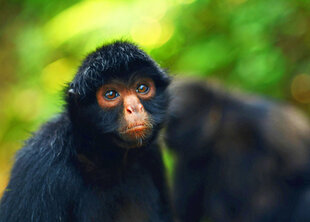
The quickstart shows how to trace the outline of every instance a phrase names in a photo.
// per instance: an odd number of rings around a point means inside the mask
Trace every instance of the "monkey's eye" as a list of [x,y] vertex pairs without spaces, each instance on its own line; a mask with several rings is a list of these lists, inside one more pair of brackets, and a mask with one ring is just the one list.
[[147,85],[143,84],[142,84],[138,86],[136,90],[136,92],[141,94],[145,94],[149,92],[149,87]]
[[114,90],[110,90],[105,93],[105,98],[108,100],[113,100],[120,95],[119,94],[119,93]]

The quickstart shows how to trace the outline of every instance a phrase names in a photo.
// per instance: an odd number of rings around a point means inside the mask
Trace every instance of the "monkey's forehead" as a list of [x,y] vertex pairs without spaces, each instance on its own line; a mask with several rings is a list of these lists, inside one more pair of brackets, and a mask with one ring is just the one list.
[[150,79],[154,80],[148,75],[144,75],[143,73],[141,74],[136,74],[127,78],[120,78],[118,77],[110,78],[105,81],[104,80],[104,84],[114,84],[119,85],[130,86],[137,83],[137,82],[141,81],[145,79]]
[[152,66],[141,66],[131,70],[120,70],[116,72],[108,73],[102,73],[102,77],[105,82],[116,81],[120,81],[124,82],[129,83],[129,84],[138,80],[139,79],[143,78],[147,78],[156,79],[161,78],[162,75],[167,75],[164,73],[162,73],[162,71],[156,67]]
[[111,72],[108,71],[104,72],[96,70],[90,69],[87,70],[86,73],[78,73],[73,81],[70,83],[69,90],[72,89],[77,94],[83,96],[91,95],[99,89],[103,85],[107,84],[111,82],[121,82],[126,85],[129,86],[133,84],[142,78],[148,78],[153,80],[155,84],[156,88],[165,88],[170,84],[170,79],[166,73],[156,66],[141,66],[129,71],[125,69]]

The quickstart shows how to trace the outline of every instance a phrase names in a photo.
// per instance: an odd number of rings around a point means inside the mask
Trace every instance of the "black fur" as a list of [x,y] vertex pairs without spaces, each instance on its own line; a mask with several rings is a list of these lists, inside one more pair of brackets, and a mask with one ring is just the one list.
[[[122,222],[137,221],[172,221],[161,154],[156,141],[156,136],[165,119],[169,96],[165,90],[169,83],[169,79],[165,72],[145,53],[133,44],[119,41],[99,48],[84,60],[75,77],[66,90],[66,107],[60,115],[47,123],[27,141],[24,147],[18,152],[9,183],[1,201],[0,210],[0,222],[19,222],[23,221],[36,222],[91,222],[103,221],[107,222],[118,221]],[[128,149],[119,147],[117,141],[121,140],[117,134],[118,120],[123,108],[113,111],[101,109],[96,100],[96,91],[103,84],[116,78],[128,81],[135,76],[145,75],[153,79],[157,88],[155,97],[143,104],[145,109],[152,116],[153,134],[145,143],[143,147]]]
[[178,157],[174,182],[174,203],[181,222],[196,222],[208,217],[213,222],[292,222],[303,222],[310,221],[310,155],[310,129],[307,119],[300,113],[290,106],[238,93],[233,93],[209,84],[194,82],[188,83],[178,83],[172,89],[171,116],[168,124],[166,137],[170,148],[174,150]]

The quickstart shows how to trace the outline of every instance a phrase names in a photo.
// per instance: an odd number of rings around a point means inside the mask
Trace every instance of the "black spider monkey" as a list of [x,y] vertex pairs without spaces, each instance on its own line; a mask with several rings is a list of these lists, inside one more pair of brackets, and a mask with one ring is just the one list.
[[57,117],[49,121],[29,139],[18,153],[11,175],[9,183],[1,201],[0,210],[0,222],[18,222],[22,221],[33,222],[66,222],[70,221],[79,222],[113,222],[140,222],[172,221],[169,201],[161,154],[156,139],[158,132],[165,120],[169,97],[166,89],[171,79],[167,75],[147,54],[131,43],[123,41],[117,41],[111,44],[104,45],[86,57],[73,80],[66,90],[66,104],[63,112]]
[[173,196],[176,212],[181,222],[197,222],[207,218],[214,222],[305,222],[310,221],[310,128],[307,118],[291,106],[273,101],[225,90],[219,86],[201,81],[180,81],[171,88],[171,110],[167,128],[166,138],[170,148],[174,151],[177,157],[177,163],[174,178]]

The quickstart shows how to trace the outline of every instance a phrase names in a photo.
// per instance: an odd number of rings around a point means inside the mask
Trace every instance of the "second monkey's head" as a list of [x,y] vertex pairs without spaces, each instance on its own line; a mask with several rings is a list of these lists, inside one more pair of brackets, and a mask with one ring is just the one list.
[[70,84],[68,89],[67,104],[73,127],[80,131],[87,138],[104,138],[117,145],[126,148],[131,148],[140,147],[146,144],[154,138],[165,120],[169,97],[166,89],[169,84],[170,80],[166,73],[143,51],[133,44],[128,42],[118,41],[111,44],[104,45],[86,57],[73,80]]

